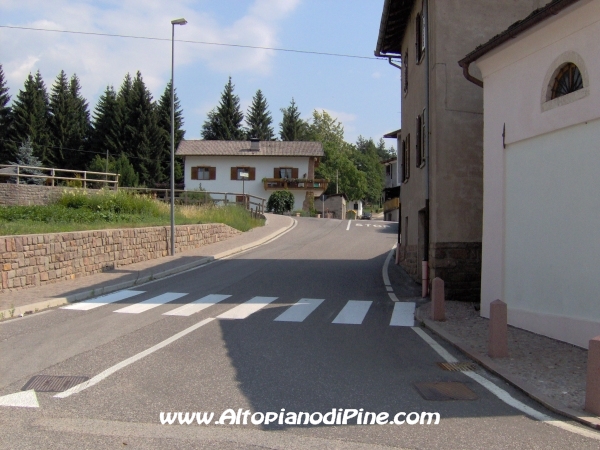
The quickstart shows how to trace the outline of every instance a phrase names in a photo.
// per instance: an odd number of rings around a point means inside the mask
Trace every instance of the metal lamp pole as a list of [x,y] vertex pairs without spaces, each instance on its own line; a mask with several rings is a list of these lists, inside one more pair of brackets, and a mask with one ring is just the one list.
[[171,224],[171,256],[175,256],[175,231],[174,208],[174,199],[175,181],[174,166],[175,162],[174,158],[175,150],[175,129],[174,98],[174,33],[175,25],[184,25],[188,22],[183,18],[171,20],[172,28],[172,50],[171,85],[171,172],[170,176],[171,198],[170,218]]

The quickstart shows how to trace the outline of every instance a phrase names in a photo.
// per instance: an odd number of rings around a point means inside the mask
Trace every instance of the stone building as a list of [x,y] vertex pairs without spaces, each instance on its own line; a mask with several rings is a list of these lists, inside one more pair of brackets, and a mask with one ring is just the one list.
[[401,123],[395,125],[400,131],[398,151],[400,183],[400,223],[402,238],[398,253],[399,263],[417,281],[441,277],[445,282],[447,299],[479,301],[480,293],[483,188],[483,99],[482,90],[465,79],[457,62],[479,43],[484,42],[543,4],[544,0],[463,0],[459,2],[444,0],[385,0],[375,55],[388,58],[391,65],[401,69]]

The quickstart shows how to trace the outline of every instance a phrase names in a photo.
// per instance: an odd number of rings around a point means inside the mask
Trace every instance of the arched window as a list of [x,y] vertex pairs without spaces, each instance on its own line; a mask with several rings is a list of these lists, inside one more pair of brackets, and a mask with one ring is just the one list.
[[551,99],[554,99],[584,88],[583,83],[582,75],[579,69],[575,64],[568,62],[560,67],[554,79],[551,91]]

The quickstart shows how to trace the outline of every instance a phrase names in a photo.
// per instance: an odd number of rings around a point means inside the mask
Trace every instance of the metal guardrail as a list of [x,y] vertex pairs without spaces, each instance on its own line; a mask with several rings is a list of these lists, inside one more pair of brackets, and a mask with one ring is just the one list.
[[[119,174],[99,172],[62,169],[29,166],[17,165],[0,165],[0,177],[16,178],[16,184],[28,184],[22,183],[22,179],[43,179],[46,185],[54,186],[57,180],[77,182],[81,184],[83,188],[87,188],[89,183],[98,183],[118,190],[118,182]],[[64,176],[66,175],[73,174],[73,176]],[[6,169],[15,169],[10,171]]]
[[[248,194],[229,192],[217,192],[199,191],[179,190],[175,189],[174,193],[175,203],[183,205],[221,204],[225,205],[233,203],[241,204],[248,210],[257,214],[264,214],[265,210],[266,199],[264,198]],[[122,187],[118,189],[152,196],[152,197],[158,200],[170,203],[170,189],[140,188],[126,188]],[[239,202],[240,197],[243,199]]]

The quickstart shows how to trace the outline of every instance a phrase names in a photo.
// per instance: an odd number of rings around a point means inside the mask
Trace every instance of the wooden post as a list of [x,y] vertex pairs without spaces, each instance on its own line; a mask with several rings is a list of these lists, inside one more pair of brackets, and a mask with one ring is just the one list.
[[507,330],[507,304],[498,299],[491,302],[490,307],[489,334],[488,354],[493,358],[499,358],[508,357]]
[[21,166],[17,165],[17,185],[20,184],[20,167]]
[[51,169],[51,185],[54,186],[55,184],[55,170],[53,169]]
[[87,172],[85,171],[82,173],[84,174],[83,183],[83,188],[86,189],[87,187]]

